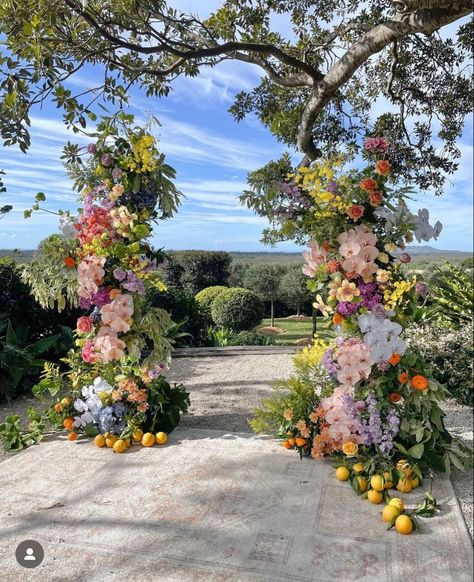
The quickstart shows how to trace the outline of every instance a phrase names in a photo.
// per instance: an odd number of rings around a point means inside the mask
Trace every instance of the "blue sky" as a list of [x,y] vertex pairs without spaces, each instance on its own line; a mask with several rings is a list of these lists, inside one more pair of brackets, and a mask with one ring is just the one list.
[[[266,221],[240,205],[237,197],[246,187],[246,174],[281,154],[285,149],[254,118],[236,124],[227,112],[236,92],[253,87],[259,80],[260,70],[254,66],[233,62],[226,62],[213,69],[204,70],[198,78],[180,79],[174,84],[174,90],[166,99],[148,99],[137,91],[132,92],[131,111],[144,120],[149,113],[157,116],[162,125],[157,130],[160,140],[160,147],[178,173],[177,185],[186,197],[177,217],[155,227],[153,239],[155,246],[171,249],[187,249],[191,248],[248,251],[272,251],[259,242]],[[45,213],[37,213],[29,220],[23,220],[23,211],[30,207],[37,191],[44,191],[47,196],[47,208],[75,211],[75,195],[60,162],[61,149],[68,139],[85,146],[90,140],[86,137],[70,134],[63,125],[60,112],[48,105],[42,110],[35,109],[32,118],[32,146],[27,156],[12,148],[1,149],[0,167],[6,170],[7,194],[0,199],[0,204],[12,203],[15,209],[0,222],[0,248],[33,249],[41,239],[57,231],[57,218]],[[470,119],[460,143],[462,154],[459,170],[440,198],[428,193],[420,193],[418,206],[429,207],[433,222],[438,219],[445,225],[440,240],[429,244],[442,249],[472,250],[472,185],[473,127]],[[75,82],[82,87],[94,84],[94,75],[82,72]],[[295,251],[300,249],[291,243],[282,243],[273,250],[282,251]],[[192,7],[193,1],[183,0],[172,4],[184,9]],[[277,25],[281,31],[289,26],[280,16]],[[387,110],[387,104],[382,100],[376,106],[380,111]],[[210,9],[218,3],[212,0],[201,3]]]

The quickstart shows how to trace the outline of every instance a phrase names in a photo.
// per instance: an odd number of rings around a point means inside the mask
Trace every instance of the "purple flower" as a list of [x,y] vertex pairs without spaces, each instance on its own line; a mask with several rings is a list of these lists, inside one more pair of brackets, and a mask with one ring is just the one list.
[[360,400],[355,402],[355,406],[357,409],[357,410],[361,411],[366,409],[366,403],[364,400]]
[[86,310],[90,309],[91,305],[91,302],[87,299],[83,297],[80,297],[79,300],[79,305],[80,309],[85,310]]
[[137,277],[133,271],[127,271],[127,280],[122,283],[122,287],[131,292],[138,292],[143,295],[145,292],[143,281]]
[[338,183],[335,181],[329,181],[327,185],[327,191],[333,194],[336,194],[338,191]]
[[115,168],[112,171],[112,175],[113,179],[117,181],[121,179],[123,173],[121,169],[117,167],[113,167]]
[[162,362],[154,366],[148,373],[149,377],[153,379],[157,378],[167,370],[167,368],[166,364]]
[[96,154],[97,152],[97,147],[95,143],[89,143],[87,147],[87,152],[90,154]]
[[109,153],[104,153],[101,158],[101,162],[104,167],[108,167],[111,166],[114,160],[112,155]]
[[118,268],[113,271],[113,275],[115,279],[116,279],[120,282],[124,281],[127,276],[127,272],[122,269]]
[[360,304],[356,303],[346,302],[340,302],[338,305],[337,310],[340,314],[346,317],[353,315],[358,309]]
[[371,310],[374,315],[380,317],[384,317],[385,315],[385,310],[384,306],[380,303],[376,303],[376,304],[372,306]]
[[100,288],[96,293],[92,295],[91,300],[90,300],[93,305],[95,305],[100,308],[101,307],[105,305],[110,303],[111,301],[109,294],[109,291],[105,288]]
[[382,371],[386,371],[390,366],[389,362],[385,361],[381,361],[377,364],[377,368]]
[[328,348],[324,353],[322,358],[322,362],[327,371],[329,375],[335,377],[340,368],[336,362],[333,359],[334,350],[332,348]]
[[410,263],[411,261],[411,256],[407,253],[402,253],[399,257],[400,262],[406,264]]
[[422,296],[424,296],[426,295],[428,291],[428,287],[425,283],[421,282],[417,282],[415,286],[415,289],[418,294]]

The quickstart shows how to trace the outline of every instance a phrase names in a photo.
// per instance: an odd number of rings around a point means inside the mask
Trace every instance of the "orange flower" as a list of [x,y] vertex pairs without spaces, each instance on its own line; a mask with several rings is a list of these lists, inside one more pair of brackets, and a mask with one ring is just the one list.
[[401,357],[399,354],[395,353],[394,352],[390,358],[389,358],[388,362],[392,365],[396,365],[400,362],[401,358]]
[[394,392],[389,394],[389,399],[392,403],[396,403],[400,401],[402,398],[401,394],[397,392]]
[[344,321],[344,317],[339,313],[335,313],[332,319],[334,325],[339,325],[343,323]]
[[342,445],[342,452],[347,456],[348,456],[352,457],[357,455],[358,451],[358,445],[352,441],[348,441]]
[[378,174],[382,176],[387,176],[390,174],[391,168],[391,164],[386,160],[380,160],[376,162],[375,172]]
[[369,199],[371,206],[379,206],[382,202],[383,197],[382,196],[381,192],[377,191],[371,191],[369,194]]
[[111,300],[113,300],[121,294],[121,291],[118,289],[111,289],[109,292],[109,296]]
[[326,252],[329,251],[330,245],[330,241],[327,241],[322,244],[323,251],[324,249]]
[[418,391],[423,391],[427,389],[429,385],[429,382],[427,378],[421,375],[415,375],[411,380],[411,384],[414,389]]
[[368,191],[372,191],[376,189],[378,185],[377,181],[371,178],[364,178],[360,183],[361,190],[362,189]]
[[338,271],[340,266],[339,262],[336,260],[332,259],[327,262],[326,267],[327,272],[332,273],[334,273]]
[[399,376],[398,379],[401,384],[402,384],[406,383],[409,379],[409,377],[407,373],[406,372],[402,372]]
[[285,420],[291,421],[293,418],[293,413],[291,409],[285,409],[283,413],[283,418],[284,416]]
[[74,268],[76,265],[75,259],[73,257],[69,256],[68,256],[64,259],[64,263],[67,267],[72,268]]
[[353,204],[349,209],[347,212],[348,215],[352,220],[357,221],[364,215],[364,211],[365,211],[364,207],[360,205]]

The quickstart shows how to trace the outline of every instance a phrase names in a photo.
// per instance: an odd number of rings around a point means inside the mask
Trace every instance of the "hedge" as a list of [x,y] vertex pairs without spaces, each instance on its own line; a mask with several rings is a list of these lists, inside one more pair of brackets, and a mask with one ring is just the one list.
[[213,301],[211,309],[211,315],[214,322],[219,326],[228,328],[235,333],[245,330],[251,329],[258,325],[262,321],[264,314],[264,305],[262,299],[254,292],[247,289],[239,288],[229,288],[219,294],[217,298]]

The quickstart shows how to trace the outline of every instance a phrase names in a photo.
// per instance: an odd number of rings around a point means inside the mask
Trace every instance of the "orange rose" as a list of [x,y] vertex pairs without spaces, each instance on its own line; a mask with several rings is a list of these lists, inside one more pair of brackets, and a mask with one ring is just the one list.
[[429,382],[427,378],[421,375],[415,375],[411,380],[411,385],[415,390],[419,391],[423,391],[427,389],[429,385]]
[[401,394],[397,392],[394,392],[389,394],[389,399],[392,403],[396,403],[400,401],[402,398]]
[[373,206],[377,206],[381,205],[383,198],[381,192],[377,191],[371,191],[369,194],[369,200],[371,205]]
[[382,176],[387,176],[390,174],[391,168],[391,164],[386,160],[380,160],[376,162],[375,172],[378,174]]
[[388,362],[392,365],[396,365],[400,362],[401,358],[401,357],[399,354],[395,353],[394,352],[390,358],[389,358]]
[[357,221],[363,216],[364,212],[364,207],[360,205],[353,204],[349,209],[347,212],[348,215],[352,220]]
[[362,189],[368,191],[372,191],[376,189],[378,185],[377,181],[371,178],[364,178],[360,183],[361,190]]
[[341,325],[344,321],[344,317],[339,313],[335,313],[332,319],[334,325]]
[[338,271],[340,266],[338,261],[333,259],[332,259],[327,262],[326,267],[327,272],[332,273],[334,273]]
[[342,445],[342,451],[346,456],[353,457],[357,455],[358,451],[358,445],[352,441],[348,441]]
[[76,263],[73,257],[69,256],[68,256],[64,259],[64,263],[67,267],[72,268],[76,267]]
[[402,384],[406,383],[409,379],[409,377],[407,373],[406,372],[402,372],[399,376],[398,381]]

